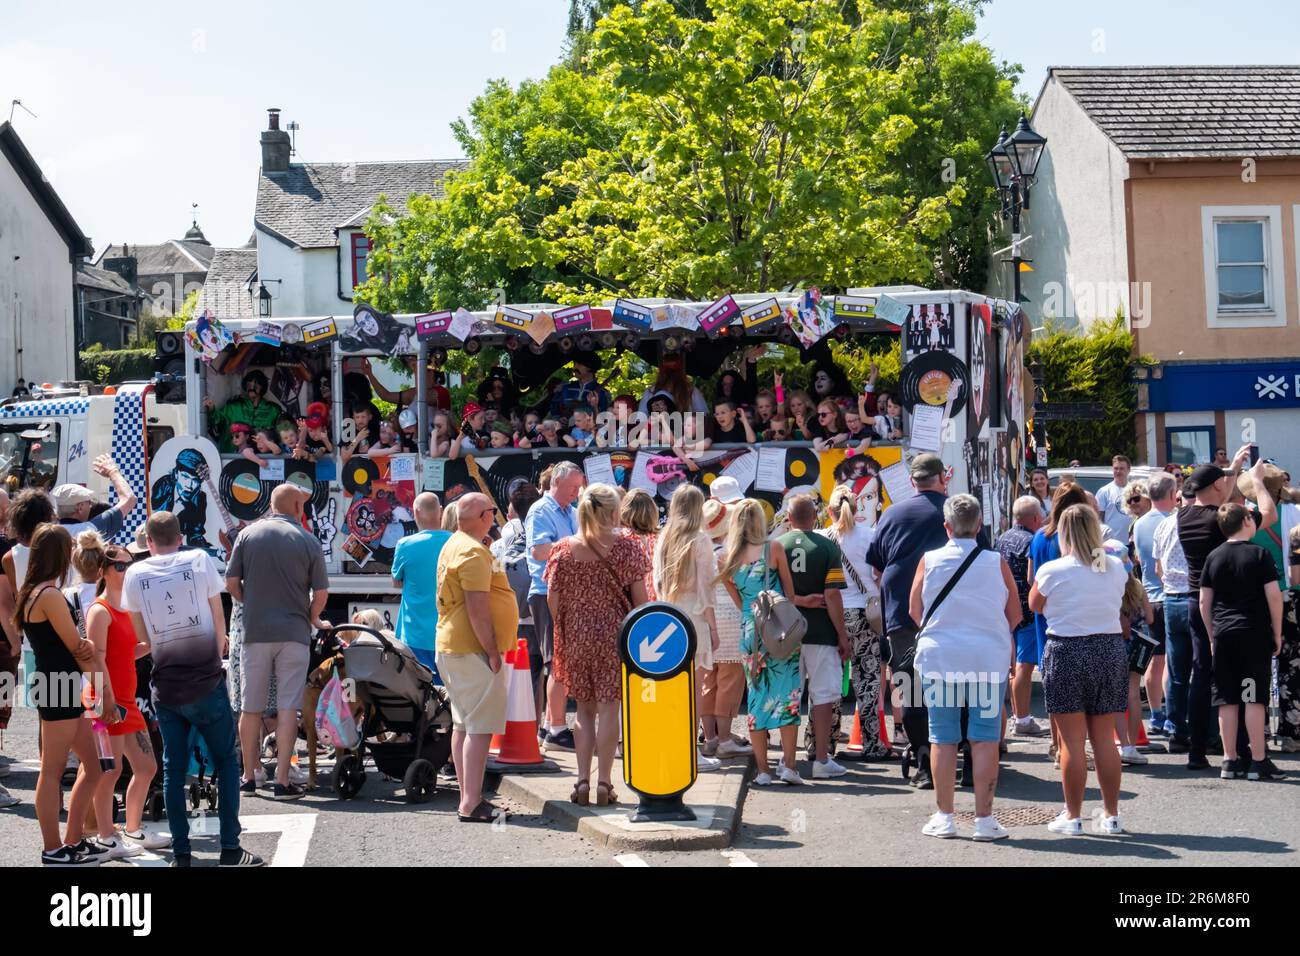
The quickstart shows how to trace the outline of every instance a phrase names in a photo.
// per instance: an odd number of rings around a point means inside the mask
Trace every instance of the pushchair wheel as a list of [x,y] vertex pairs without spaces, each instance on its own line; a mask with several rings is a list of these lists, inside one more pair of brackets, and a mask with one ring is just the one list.
[[156,791],[150,795],[148,802],[148,811],[151,821],[156,822],[160,821],[164,814],[164,800],[163,795],[160,791]]
[[434,794],[436,787],[436,769],[430,761],[418,757],[408,767],[403,778],[403,785],[405,790],[407,803],[424,803]]
[[364,783],[365,775],[360,758],[354,754],[347,754],[339,759],[336,765],[334,785],[337,795],[342,799],[350,799],[359,793]]
[[274,733],[268,733],[263,739],[261,749],[263,759],[268,761],[276,758],[277,754],[277,745]]
[[202,792],[199,784],[197,782],[189,784],[188,791],[189,801],[191,810],[197,811],[202,803]]

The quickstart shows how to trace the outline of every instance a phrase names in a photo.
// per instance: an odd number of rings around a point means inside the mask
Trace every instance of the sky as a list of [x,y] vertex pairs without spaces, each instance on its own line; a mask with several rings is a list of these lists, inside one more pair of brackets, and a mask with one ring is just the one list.
[[[449,128],[491,78],[518,81],[543,75],[563,52],[568,0],[373,0],[368,4],[316,0],[310,5],[272,0],[193,3],[134,0],[127,4],[6,0],[0,35],[0,118],[8,118],[13,98],[37,115],[13,109],[14,126],[98,252],[110,243],[154,243],[185,234],[193,202],[208,240],[218,246],[242,246],[251,234],[261,132],[268,107],[282,108],[282,123],[298,121],[296,161],[326,162],[453,158],[461,152]],[[1261,0],[1235,4],[1194,0],[1094,0],[1088,6],[1052,0],[993,0],[985,8],[976,34],[1000,59],[1025,67],[1019,89],[1032,99],[1050,65],[1300,63],[1300,7],[1291,0]]]

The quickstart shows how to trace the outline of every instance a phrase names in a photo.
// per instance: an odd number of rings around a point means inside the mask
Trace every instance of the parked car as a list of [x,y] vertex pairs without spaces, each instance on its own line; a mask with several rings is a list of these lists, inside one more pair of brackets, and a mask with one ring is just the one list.
[[[1112,468],[1108,465],[1099,465],[1095,466],[1082,466],[1075,468],[1049,468],[1049,478],[1053,489],[1063,476],[1071,476],[1076,484],[1083,486],[1086,490],[1095,495],[1101,488],[1113,480]],[[1160,467],[1146,465],[1133,465],[1130,470],[1129,482],[1140,481],[1146,483],[1155,475],[1163,471]]]

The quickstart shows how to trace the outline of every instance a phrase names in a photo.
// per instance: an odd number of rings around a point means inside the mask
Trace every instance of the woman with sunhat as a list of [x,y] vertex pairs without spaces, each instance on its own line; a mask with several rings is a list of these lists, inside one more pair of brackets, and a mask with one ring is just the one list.
[[[705,736],[703,751],[705,755],[721,758],[747,756],[753,752],[750,744],[733,740],[731,728],[739,709],[745,686],[743,658],[740,652],[741,610],[738,601],[733,598],[720,578],[715,581],[714,611],[719,640],[718,648],[713,652],[714,668],[705,672],[701,696],[702,723]],[[720,557],[731,519],[741,498],[737,489],[733,503],[726,503],[717,496],[712,496],[704,502],[703,529],[712,542],[716,559]],[[712,483],[727,482],[738,487],[738,483],[728,476],[720,476]],[[724,484],[723,495],[731,494],[730,489]]]

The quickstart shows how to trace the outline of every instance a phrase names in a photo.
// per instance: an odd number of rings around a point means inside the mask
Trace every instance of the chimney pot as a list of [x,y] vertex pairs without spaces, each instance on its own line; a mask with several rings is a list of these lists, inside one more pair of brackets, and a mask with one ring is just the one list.
[[279,108],[268,108],[269,128],[271,130],[279,130],[279,113],[281,112]]
[[270,108],[268,112],[269,120],[268,129],[261,133],[260,140],[262,159],[262,169],[264,173],[279,173],[288,172],[289,166],[291,141],[289,134],[279,128],[279,108]]

